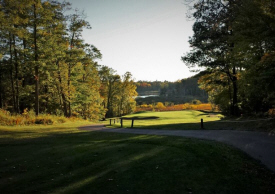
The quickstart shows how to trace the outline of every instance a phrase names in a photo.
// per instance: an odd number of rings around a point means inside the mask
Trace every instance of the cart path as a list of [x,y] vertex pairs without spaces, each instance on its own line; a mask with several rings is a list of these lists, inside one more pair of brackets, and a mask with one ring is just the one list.
[[225,143],[233,146],[245,152],[252,157],[260,161],[275,173],[275,134],[263,132],[242,131],[224,130],[164,130],[146,129],[114,128],[107,128],[103,125],[93,125],[89,126],[80,127],[79,129],[84,130],[96,131],[121,133],[142,134],[154,135],[175,136],[179,136],[183,137],[204,139],[209,140],[213,140]]

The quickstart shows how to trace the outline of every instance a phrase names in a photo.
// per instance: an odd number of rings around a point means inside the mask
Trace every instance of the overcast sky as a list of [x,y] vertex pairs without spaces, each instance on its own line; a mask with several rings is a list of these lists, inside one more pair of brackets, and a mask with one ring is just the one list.
[[80,10],[84,10],[92,29],[83,31],[83,37],[86,43],[95,45],[101,52],[103,56],[102,60],[98,61],[100,65],[105,65],[116,70],[119,75],[123,74],[127,71],[131,72],[136,81],[140,80],[155,81],[155,80],[162,81],[174,81],[192,76],[193,75],[181,60],[181,56],[185,53],[190,50],[187,37],[192,36],[192,22],[186,18],[186,13],[188,9],[183,0],[66,0],[72,3],[73,8],[77,8]]

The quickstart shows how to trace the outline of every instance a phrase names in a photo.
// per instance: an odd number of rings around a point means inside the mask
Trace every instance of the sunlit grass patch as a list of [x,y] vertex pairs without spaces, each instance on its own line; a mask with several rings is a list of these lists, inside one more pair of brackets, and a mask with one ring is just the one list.
[[[210,113],[199,111],[189,110],[185,110],[183,111],[179,111],[157,112],[148,112],[138,113],[125,116],[128,118],[139,116],[137,117],[158,117],[158,119],[135,120],[134,123],[134,127],[137,128],[146,128],[169,129],[201,129],[201,120],[202,118],[204,122],[207,122],[220,121],[223,116],[223,115],[216,113]],[[131,127],[131,120],[124,120],[123,122],[123,126],[129,128],[127,127]],[[120,127],[120,123],[117,123],[112,126],[115,127]]]
[[[190,110],[186,110],[182,111],[155,112],[141,112],[125,116],[128,118],[135,117],[158,117],[158,119],[134,120],[134,128],[155,129],[162,129],[193,130],[198,130],[202,129],[201,124],[201,118],[203,121],[203,129],[210,130],[240,130],[261,131],[265,131],[274,133],[275,130],[274,119],[248,118],[239,117],[237,118],[226,117],[220,113],[214,112],[200,111]],[[127,128],[131,128],[132,120],[123,120],[123,127]],[[107,127],[121,127],[121,123],[112,123],[112,126]]]

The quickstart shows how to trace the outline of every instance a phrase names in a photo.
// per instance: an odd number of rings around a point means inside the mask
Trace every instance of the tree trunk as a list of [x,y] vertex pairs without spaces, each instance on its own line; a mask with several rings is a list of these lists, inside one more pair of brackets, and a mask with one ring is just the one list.
[[112,113],[111,106],[111,100],[112,96],[111,98],[112,94],[112,83],[113,82],[109,81],[108,89],[107,102],[107,110],[106,117],[111,117]]
[[15,104],[16,102],[15,106],[16,104],[15,108],[17,113],[20,113],[19,106],[20,108],[19,101],[19,87],[18,72],[18,62],[17,51],[15,43],[15,37],[13,34],[13,40],[14,54],[15,64],[14,62],[15,66],[15,91],[16,89],[15,98]]
[[12,94],[13,108],[16,113],[16,111],[17,108],[16,107],[15,92],[14,84],[13,71],[13,60],[12,45],[12,41],[11,34],[9,34],[10,37],[9,38],[10,42],[9,43],[10,61],[10,74]]
[[70,82],[71,72],[71,68],[69,64],[68,75],[68,109],[69,113],[68,111],[68,117],[71,117],[71,105],[70,101],[71,101],[70,95],[71,95],[70,87],[71,81]]
[[62,99],[63,105],[64,116],[67,117],[68,117],[67,107],[66,100],[67,102],[66,97],[65,95],[64,92],[62,85],[62,80],[60,72],[59,64],[57,61],[58,71],[58,78],[60,86],[60,90]]
[[232,78],[233,86],[233,115],[235,116],[239,116],[239,112],[238,103],[237,94],[238,90],[237,85],[236,68],[234,65],[233,70],[233,74]]
[[[71,79],[71,72],[72,66],[69,62],[68,67],[68,83],[67,81],[68,89],[68,112],[69,110],[68,115],[68,117],[71,117],[71,90],[70,92],[71,87],[70,89],[71,82],[70,77]],[[70,42],[70,49],[71,51],[74,46],[74,41],[75,33],[73,32]],[[70,56],[71,58],[71,53]]]
[[33,29],[34,45],[34,51],[35,67],[35,112],[38,117],[39,114],[39,73],[38,58],[38,54],[37,37],[37,27],[36,18],[37,20],[36,11],[36,4],[33,5],[34,11],[34,24]]
[[232,75],[231,77],[230,72],[228,72],[229,77],[228,80],[228,91],[230,106],[228,112],[229,110],[230,115],[234,115],[234,109],[232,95],[232,91],[231,87],[232,77],[231,79]]
[[4,93],[2,85],[2,74],[0,70],[0,108],[3,109],[3,93]]
[[69,117],[68,114],[67,109],[66,98],[63,92],[62,92],[61,96],[62,96],[63,105],[63,109],[65,117]]

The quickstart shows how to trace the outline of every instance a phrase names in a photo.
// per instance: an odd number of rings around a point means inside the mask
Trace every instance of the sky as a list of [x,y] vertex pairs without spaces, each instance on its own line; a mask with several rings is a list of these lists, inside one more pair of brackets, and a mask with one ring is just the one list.
[[181,60],[181,56],[190,50],[188,39],[193,34],[192,27],[193,22],[186,18],[186,14],[188,9],[183,0],[66,0],[72,3],[72,8],[77,8],[81,11],[84,10],[86,16],[86,20],[90,23],[92,29],[83,31],[83,38],[86,43],[93,44],[101,51],[103,58],[97,62],[101,65],[107,66],[116,70],[117,74],[122,75],[129,70],[137,82],[138,80],[155,81],[176,81],[193,75]]

